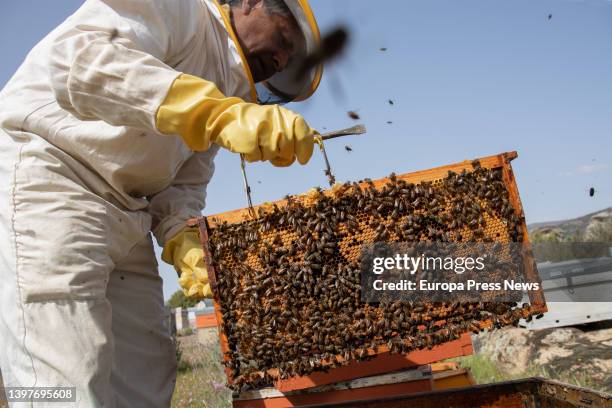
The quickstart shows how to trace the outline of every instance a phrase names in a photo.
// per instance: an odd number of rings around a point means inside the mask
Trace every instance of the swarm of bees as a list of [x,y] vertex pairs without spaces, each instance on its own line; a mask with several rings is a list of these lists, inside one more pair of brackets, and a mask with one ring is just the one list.
[[458,338],[464,332],[478,332],[489,326],[517,325],[521,318],[531,319],[532,311],[528,304],[468,302],[421,304],[398,302],[371,304],[361,302],[360,257],[362,245],[378,242],[432,241],[449,242],[521,242],[523,238],[522,220],[513,207],[500,169],[486,169],[474,160],[471,171],[449,172],[445,178],[431,182],[410,183],[392,174],[386,183],[377,186],[370,180],[343,184],[343,194],[331,194],[318,190],[314,197],[286,196],[286,204],[258,210],[258,217],[233,224],[219,223],[211,230],[209,243],[217,281],[214,290],[223,318],[223,329],[229,348],[226,365],[231,372],[232,387],[239,390],[270,384],[274,379],[302,375],[339,366],[351,361],[369,359],[378,352],[406,353],[416,349],[428,348]]

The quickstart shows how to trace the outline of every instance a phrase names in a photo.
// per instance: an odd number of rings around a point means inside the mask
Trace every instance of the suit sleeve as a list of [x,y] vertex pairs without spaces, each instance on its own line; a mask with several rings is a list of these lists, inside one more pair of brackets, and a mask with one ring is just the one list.
[[[50,58],[50,74],[53,90],[60,105],[81,120],[101,120],[116,126],[128,126],[156,132],[156,114],[173,82],[182,73],[172,68],[201,41],[197,36],[203,35],[200,25],[207,20],[206,9],[199,0],[88,0],[73,19],[67,19],[68,30],[64,29],[55,39]],[[162,246],[185,226],[185,220],[200,215],[205,205],[206,188],[214,169],[213,160],[218,148],[214,145],[206,151],[194,153],[182,166],[170,186],[149,198],[150,204],[148,210],[153,219],[152,230],[158,242]]]
[[194,153],[183,165],[171,185],[164,190],[149,198],[150,204],[148,210],[152,217],[152,230],[160,246],[162,246],[184,228],[188,219],[200,216],[205,206],[206,188],[214,172],[214,159],[219,147],[213,144],[207,151]]
[[82,120],[101,120],[116,126],[129,126],[156,132],[155,115],[174,80],[181,73],[170,67],[173,56],[188,47],[194,35],[198,17],[194,1],[164,0],[89,0],[75,15],[64,23],[69,26],[56,35],[49,57],[49,71],[51,87],[60,106]]

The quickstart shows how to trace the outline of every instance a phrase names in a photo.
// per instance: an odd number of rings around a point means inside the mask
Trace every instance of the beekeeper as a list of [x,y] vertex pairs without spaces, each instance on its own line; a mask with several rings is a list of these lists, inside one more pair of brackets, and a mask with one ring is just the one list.
[[258,102],[302,100],[313,94],[321,78],[321,66],[300,77],[295,76],[305,56],[318,45],[319,33],[307,0],[236,0],[222,6],[214,0],[89,0],[36,46],[0,94],[1,253],[0,270],[0,366],[5,386],[75,386],[78,406],[168,406],[174,386],[176,361],[173,344],[165,326],[162,290],[150,231],[164,249],[163,257],[182,273],[181,284],[192,295],[210,295],[195,232],[184,229],[186,219],[200,215],[205,203],[205,192],[214,170],[213,160],[220,146],[243,155],[249,161],[268,161],[280,167],[309,161],[316,132],[298,115],[280,106]]

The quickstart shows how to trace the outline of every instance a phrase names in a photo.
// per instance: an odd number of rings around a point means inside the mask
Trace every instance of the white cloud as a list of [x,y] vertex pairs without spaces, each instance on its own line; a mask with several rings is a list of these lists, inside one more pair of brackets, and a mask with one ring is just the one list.
[[582,165],[578,166],[575,170],[571,171],[563,171],[558,174],[565,177],[573,176],[577,174],[590,174],[599,172],[603,172],[609,168],[608,164],[599,163],[597,164],[592,164]]
[[608,165],[606,164],[600,163],[602,164],[596,164],[582,165],[577,168],[577,173],[582,174],[589,174],[604,171],[608,169]]

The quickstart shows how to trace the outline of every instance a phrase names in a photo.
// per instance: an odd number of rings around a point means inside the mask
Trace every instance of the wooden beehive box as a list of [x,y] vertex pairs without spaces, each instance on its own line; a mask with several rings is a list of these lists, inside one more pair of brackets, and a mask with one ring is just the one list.
[[[332,382],[335,377],[318,371],[349,364],[358,364],[362,359],[383,358],[389,351],[406,353],[435,348],[440,342],[458,342],[462,334],[475,326],[453,323],[453,305],[431,305],[410,309],[414,306],[392,306],[402,308],[401,321],[385,328],[373,325],[386,323],[383,305],[360,305],[356,277],[340,271],[333,282],[324,277],[333,273],[328,267],[359,262],[362,246],[378,241],[397,242],[402,240],[402,232],[390,227],[393,218],[393,225],[400,224],[411,214],[427,215],[434,205],[439,230],[445,228],[446,237],[468,241],[487,238],[499,242],[528,242],[527,230],[518,191],[510,163],[518,154],[511,152],[427,170],[349,186],[344,190],[310,194],[281,200],[269,205],[217,214],[190,221],[190,225],[199,227],[214,298],[221,345],[227,367],[228,383],[236,387],[264,385],[275,379],[278,389],[296,389]],[[487,199],[467,196],[461,199],[482,202],[483,211],[478,230],[466,225],[451,222],[453,202],[436,203],[449,179],[460,174],[467,178],[480,172],[488,176],[499,194],[494,210],[484,211]],[[516,323],[518,318],[541,314],[547,310],[541,290],[529,291],[530,305],[504,311],[502,319],[495,316],[473,322],[480,328]],[[397,201],[385,209],[384,198],[376,197],[377,208],[368,205],[368,195],[384,194],[394,182],[415,190],[420,198],[398,207]],[[535,263],[528,252],[524,259],[524,276],[531,281],[538,281]],[[356,191],[370,191],[353,200],[350,208],[345,204]],[[350,340],[329,339],[333,330],[340,332]],[[312,250],[315,246],[329,254],[313,258]],[[345,289],[329,287],[336,279],[346,284]],[[320,377],[320,381],[290,381],[310,377]],[[462,355],[464,348],[458,343],[455,355]],[[422,234],[417,240],[430,239]],[[394,334],[386,339],[383,332]]]
[[389,396],[382,398],[366,398],[360,401],[354,401],[342,403],[328,403],[308,405],[309,408],[423,408],[452,406],[454,408],[599,408],[609,408],[612,403],[612,395],[578,386],[538,377],[458,388],[441,391],[437,390],[404,396]]

